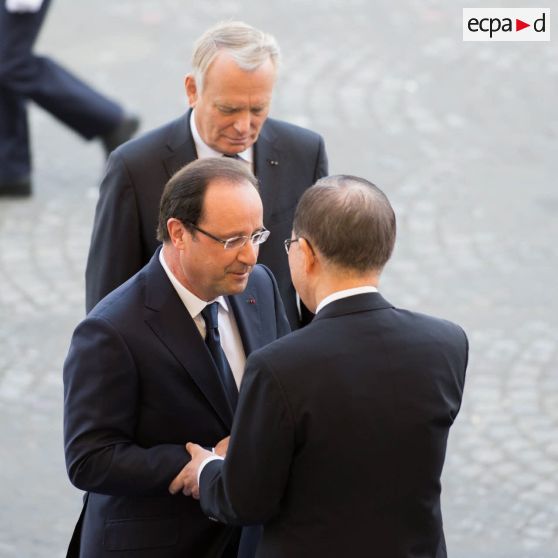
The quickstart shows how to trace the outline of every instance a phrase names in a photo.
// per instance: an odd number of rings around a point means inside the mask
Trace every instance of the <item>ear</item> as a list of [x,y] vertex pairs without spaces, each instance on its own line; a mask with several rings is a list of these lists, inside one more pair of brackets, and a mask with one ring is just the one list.
[[167,222],[167,228],[169,235],[170,241],[174,247],[180,250],[185,248],[186,237],[189,233],[184,226],[181,221],[175,218],[169,218]]
[[196,104],[198,99],[198,90],[196,82],[193,74],[187,74],[185,77],[185,87],[186,93],[188,98],[189,106],[193,108]]
[[301,237],[298,242],[303,255],[304,267],[305,272],[307,275],[312,272],[315,268],[318,262],[314,251],[311,246],[307,240]]

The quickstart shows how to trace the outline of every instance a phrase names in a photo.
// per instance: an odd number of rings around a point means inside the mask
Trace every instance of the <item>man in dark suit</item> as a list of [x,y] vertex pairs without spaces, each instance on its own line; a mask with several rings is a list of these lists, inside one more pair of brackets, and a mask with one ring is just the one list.
[[26,103],[29,98],[86,139],[99,138],[108,152],[131,137],[138,128],[139,122],[136,117],[125,114],[121,106],[97,92],[51,59],[33,54],[32,49],[48,11],[50,0],[0,0],[0,196],[29,196],[32,190],[31,171],[31,157],[28,133]]
[[381,271],[390,257],[395,239],[395,216],[387,198],[375,186],[360,178],[340,176],[321,180],[303,195],[294,218],[293,236],[286,241],[293,282],[303,301],[317,315],[309,325],[249,356],[226,460],[217,459],[196,444],[187,444],[193,460],[170,486],[172,493],[181,489],[200,497],[202,509],[210,516],[228,524],[265,523],[257,556],[263,558],[333,557],[402,558],[441,558],[446,556],[440,504],[440,481],[448,433],[461,405],[468,351],[467,339],[461,327],[444,320],[396,308],[376,291]]
[[65,452],[68,473],[73,484],[88,493],[80,521],[73,536],[67,556],[84,558],[156,556],[160,558],[232,558],[237,556],[239,531],[208,520],[190,498],[170,496],[168,486],[190,459],[183,445],[192,438],[211,448],[229,434],[246,355],[290,331],[275,280],[267,268],[256,264],[259,245],[267,239],[256,179],[245,164],[229,159],[208,159],[196,161],[179,171],[169,182],[162,196],[158,232],[163,245],[142,270],[100,302],[76,329],[64,367],[64,418]]
[[226,155],[240,157],[258,176],[264,209],[264,223],[272,235],[259,254],[259,262],[269,267],[276,277],[291,327],[299,327],[299,312],[281,242],[290,233],[295,206],[301,194],[319,178],[327,174],[327,159],[322,138],[311,131],[283,122],[267,118],[277,71],[279,50],[274,38],[241,22],[227,22],[208,30],[197,42],[193,56],[193,72],[186,76],[185,87],[191,109],[187,114],[117,149],[109,158],[96,211],[86,272],[86,306],[88,311],[104,296],[132,275],[147,262],[159,244],[155,236],[157,207],[164,184],[173,173],[193,159]]

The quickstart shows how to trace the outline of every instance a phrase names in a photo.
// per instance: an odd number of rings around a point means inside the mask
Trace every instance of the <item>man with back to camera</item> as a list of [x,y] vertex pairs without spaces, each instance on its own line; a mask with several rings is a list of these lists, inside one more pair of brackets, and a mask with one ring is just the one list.
[[105,295],[131,276],[147,262],[158,246],[155,236],[157,209],[163,186],[173,173],[187,163],[197,158],[228,156],[238,156],[258,177],[264,209],[264,223],[271,233],[270,239],[261,249],[259,261],[269,267],[276,277],[291,327],[300,327],[300,315],[281,241],[290,233],[295,206],[301,194],[319,178],[327,174],[327,159],[322,138],[314,132],[268,117],[279,58],[279,48],[273,37],[241,22],[227,22],[215,26],[202,35],[195,45],[192,63],[193,71],[185,77],[186,92],[191,109],[183,116],[120,147],[109,158],[96,211],[86,272],[86,306],[88,311]]
[[295,213],[292,236],[285,241],[293,282],[303,302],[317,315],[309,325],[251,354],[248,360],[226,459],[222,461],[195,444],[186,445],[193,459],[169,487],[170,492],[194,493],[207,515],[228,524],[264,523],[263,535],[256,554],[258,558],[338,557],[403,558],[446,558],[440,503],[440,482],[448,433],[461,405],[468,354],[468,341],[462,329],[451,322],[396,308],[377,292],[381,271],[392,253],[396,230],[395,215],[384,193],[366,180],[345,175],[322,179],[303,195]]
[[[161,200],[158,234],[163,244],[144,268],[100,302],[75,331],[64,367],[64,426],[66,463],[71,482],[88,494],[68,552],[70,558],[138,558],[151,555],[160,558],[237,558],[240,531],[208,520],[191,498],[170,496],[168,486],[190,459],[183,445],[192,438],[211,448],[229,434],[246,355],[290,331],[274,277],[266,267],[255,264],[259,247],[267,238],[256,179],[245,164],[228,158],[197,160],[180,170],[167,184]],[[243,535],[242,558],[251,557]]]

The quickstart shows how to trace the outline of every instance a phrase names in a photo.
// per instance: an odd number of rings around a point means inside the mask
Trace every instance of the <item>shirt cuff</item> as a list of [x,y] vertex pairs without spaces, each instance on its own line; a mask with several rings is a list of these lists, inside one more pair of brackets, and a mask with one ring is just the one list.
[[198,487],[200,482],[201,474],[205,466],[210,462],[216,460],[224,460],[224,458],[220,456],[216,455],[213,455],[208,457],[202,461],[199,467],[197,477],[198,485]]
[[5,5],[7,12],[17,13],[36,12],[40,10],[43,0],[6,0]]

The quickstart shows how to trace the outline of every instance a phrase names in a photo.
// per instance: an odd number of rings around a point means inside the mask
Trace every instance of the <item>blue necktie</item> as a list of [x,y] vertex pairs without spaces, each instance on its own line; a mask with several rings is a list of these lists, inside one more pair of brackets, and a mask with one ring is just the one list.
[[224,390],[234,413],[238,398],[238,391],[231,368],[221,345],[218,327],[218,307],[219,303],[214,302],[205,306],[201,313],[206,325],[206,337],[205,341],[216,365]]

